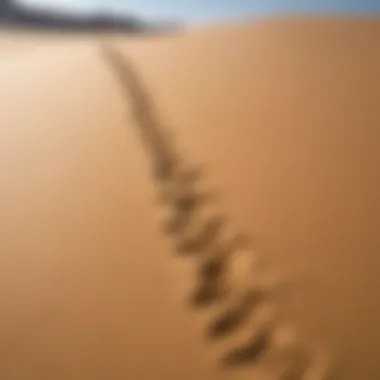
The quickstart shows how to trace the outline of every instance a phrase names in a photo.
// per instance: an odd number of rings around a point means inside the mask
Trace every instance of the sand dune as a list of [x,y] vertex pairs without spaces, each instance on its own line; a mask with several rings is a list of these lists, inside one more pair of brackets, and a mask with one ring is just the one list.
[[167,379],[358,380],[380,379],[377,357],[380,347],[379,310],[376,291],[380,284],[379,183],[379,125],[380,51],[376,48],[380,33],[380,24],[377,20],[310,18],[269,20],[200,30],[154,39],[128,39],[118,36],[104,38],[44,39],[19,36],[19,47],[4,48],[0,72],[0,85],[5,96],[0,104],[0,163],[3,174],[0,189],[1,226],[0,231],[0,377],[6,380],[53,379]]

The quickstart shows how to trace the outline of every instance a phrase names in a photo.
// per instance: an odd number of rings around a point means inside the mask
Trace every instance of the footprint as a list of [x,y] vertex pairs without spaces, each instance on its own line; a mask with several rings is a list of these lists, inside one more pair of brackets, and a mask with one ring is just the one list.
[[201,252],[211,247],[214,242],[217,241],[220,234],[226,222],[224,217],[217,215],[218,216],[213,216],[207,219],[198,231],[194,232],[192,231],[190,236],[184,237],[180,240],[178,247],[179,252],[183,254],[194,253]]
[[245,344],[235,349],[224,355],[221,359],[221,363],[223,367],[232,367],[243,366],[249,364],[255,363],[263,357],[270,348],[272,340],[272,331],[268,329],[263,329],[256,334]]
[[[240,326],[249,321],[261,311],[263,302],[267,303],[270,292],[280,283],[283,289],[284,278],[280,274],[269,275],[261,268],[257,270],[255,252],[246,245],[245,236],[236,234],[231,240],[224,237],[226,220],[216,213],[213,217],[205,207],[206,201],[213,200],[214,194],[200,193],[196,186],[204,171],[197,167],[183,169],[183,161],[177,150],[173,150],[172,140],[157,119],[152,97],[145,89],[129,60],[125,60],[114,48],[106,46],[102,49],[104,56],[117,75],[125,94],[132,103],[134,120],[137,125],[146,149],[153,158],[153,175],[160,191],[158,201],[166,207],[169,217],[163,224],[164,232],[171,236],[175,242],[178,253],[182,255],[201,253],[197,274],[198,278],[194,291],[190,296],[190,302],[195,307],[206,307],[216,303],[217,308],[224,307],[223,311],[216,316],[207,327],[206,336],[214,340],[225,338],[230,335],[233,339]],[[234,368],[252,363],[256,364],[268,351],[276,345],[276,326],[273,321],[275,314],[270,314],[267,323],[260,324],[258,320],[250,339],[245,343],[236,345],[221,357],[220,364],[225,368]],[[321,380],[320,372],[306,373],[304,363],[295,361],[277,380]]]
[[213,320],[210,324],[207,329],[207,337],[211,339],[219,339],[231,334],[236,330],[240,328],[251,316],[257,306],[262,302],[265,297],[264,293],[259,290],[255,290],[249,294],[241,301],[239,305],[221,313],[216,317]]

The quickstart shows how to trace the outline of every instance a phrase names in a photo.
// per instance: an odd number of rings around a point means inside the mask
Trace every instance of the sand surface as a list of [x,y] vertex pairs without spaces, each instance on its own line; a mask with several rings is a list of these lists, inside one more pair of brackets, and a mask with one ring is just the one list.
[[0,85],[3,95],[0,105],[0,211],[0,378],[6,380],[182,379],[339,380],[379,380],[380,310],[376,289],[380,288],[380,210],[379,197],[380,79],[379,20],[327,19],[269,20],[194,31],[159,38],[91,37],[82,38],[34,36],[0,37]]

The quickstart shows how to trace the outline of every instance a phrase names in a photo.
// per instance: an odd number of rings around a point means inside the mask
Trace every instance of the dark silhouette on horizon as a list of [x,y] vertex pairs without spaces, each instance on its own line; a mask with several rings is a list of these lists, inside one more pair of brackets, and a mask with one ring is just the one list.
[[70,31],[117,31],[137,33],[161,32],[178,28],[174,23],[162,21],[150,22],[144,20],[131,14],[122,14],[114,15],[103,12],[85,15],[77,15],[60,12],[44,11],[30,7],[20,5],[13,0],[0,0],[0,27],[6,28],[27,29]]

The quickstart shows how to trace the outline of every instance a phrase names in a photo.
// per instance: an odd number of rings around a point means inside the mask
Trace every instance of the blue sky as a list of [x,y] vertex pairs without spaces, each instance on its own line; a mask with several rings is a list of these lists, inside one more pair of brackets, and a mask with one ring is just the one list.
[[380,0],[16,0],[25,4],[55,9],[61,9],[78,12],[90,12],[101,9],[107,9],[113,11],[131,11],[149,17],[161,17],[176,18],[190,22],[206,22],[257,15],[307,12],[338,13],[359,13],[363,14],[374,13],[380,14]]

